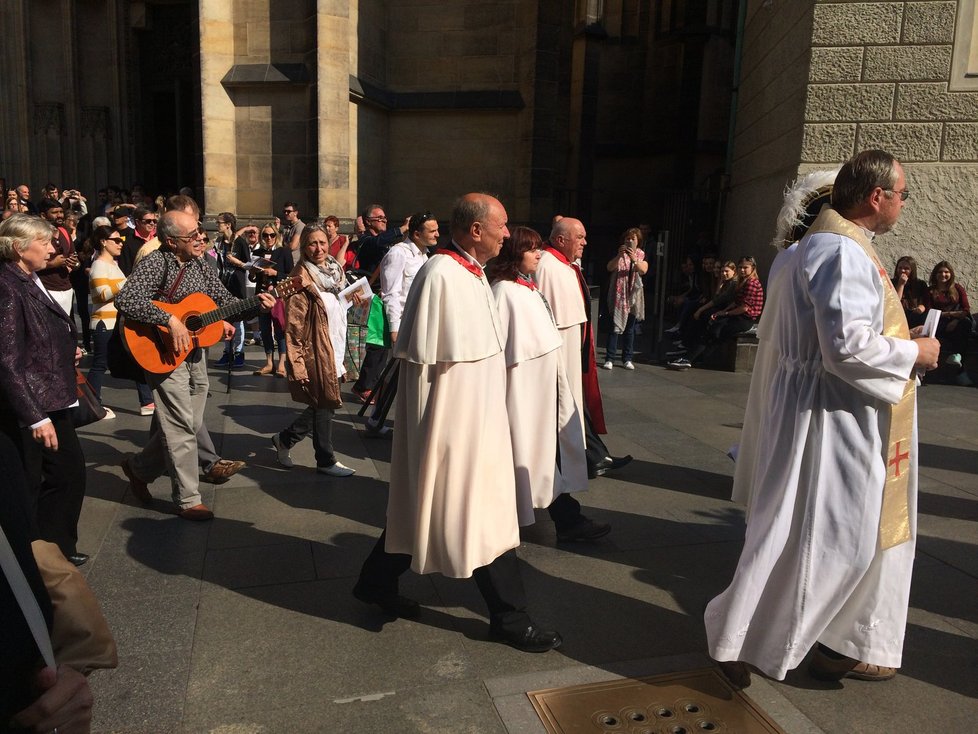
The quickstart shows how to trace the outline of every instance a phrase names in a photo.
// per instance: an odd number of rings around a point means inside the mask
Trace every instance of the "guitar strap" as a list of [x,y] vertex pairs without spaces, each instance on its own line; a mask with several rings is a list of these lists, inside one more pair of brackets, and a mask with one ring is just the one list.
[[[163,288],[158,289],[157,293],[159,300],[163,300],[169,303],[173,303],[174,295],[182,280],[186,271],[186,266],[180,268],[177,276],[167,292],[164,295]],[[167,258],[165,261],[165,269],[163,283],[165,285],[169,270],[169,262]]]

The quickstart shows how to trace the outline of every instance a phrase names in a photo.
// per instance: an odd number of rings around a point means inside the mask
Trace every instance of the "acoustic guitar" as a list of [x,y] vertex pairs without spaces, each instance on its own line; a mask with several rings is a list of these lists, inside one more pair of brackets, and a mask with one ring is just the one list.
[[[174,354],[168,327],[127,320],[123,325],[124,342],[134,360],[146,371],[158,374],[168,374],[184,362],[194,348],[212,346],[222,339],[224,334],[223,321],[233,321],[236,316],[253,309],[261,303],[257,295],[220,307],[208,296],[202,293],[192,293],[177,303],[169,303],[153,300],[154,304],[167,313],[177,316],[190,333],[192,346],[188,351]],[[287,298],[302,290],[302,277],[296,276],[278,282],[275,287],[266,291],[279,298]]]

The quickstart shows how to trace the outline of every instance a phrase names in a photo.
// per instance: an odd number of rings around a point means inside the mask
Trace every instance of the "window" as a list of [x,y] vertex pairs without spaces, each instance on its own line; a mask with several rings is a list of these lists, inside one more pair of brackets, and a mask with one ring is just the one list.
[[978,91],[978,11],[974,2],[959,0],[955,36],[953,50],[951,76],[949,87],[950,91]]

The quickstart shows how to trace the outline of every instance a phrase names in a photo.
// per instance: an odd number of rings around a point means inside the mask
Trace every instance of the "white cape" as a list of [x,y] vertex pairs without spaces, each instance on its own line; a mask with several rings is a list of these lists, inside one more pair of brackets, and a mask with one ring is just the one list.
[[400,359],[387,519],[386,551],[412,555],[412,569],[418,573],[440,573],[452,577],[467,577],[519,543],[513,458],[509,436],[509,424],[506,406],[506,367],[495,300],[484,276],[477,277],[448,256],[433,256],[420,270],[408,296],[394,355]]
[[[886,468],[887,405],[899,402],[918,354],[912,341],[883,337],[883,284],[876,266],[857,243],[838,234],[816,233],[804,238],[795,251],[781,254],[759,329],[759,354],[752,380],[734,483],[734,497],[748,501],[748,522],[743,550],[731,585],[708,605],[705,618],[710,654],[717,661],[745,660],[772,678],[783,679],[787,671],[797,666],[817,640],[841,654],[872,664],[900,667],[914,551],[914,540],[881,552],[878,533]],[[916,537],[916,427],[911,452],[909,503],[912,536]]]
[[[588,481],[584,436],[580,414],[564,369],[560,351],[562,340],[540,293],[511,281],[502,280],[491,286],[497,302],[506,345],[507,383],[506,392],[516,476],[517,502],[520,526],[534,523],[533,508],[548,508],[559,494],[586,490]],[[551,458],[559,455],[559,467]]]

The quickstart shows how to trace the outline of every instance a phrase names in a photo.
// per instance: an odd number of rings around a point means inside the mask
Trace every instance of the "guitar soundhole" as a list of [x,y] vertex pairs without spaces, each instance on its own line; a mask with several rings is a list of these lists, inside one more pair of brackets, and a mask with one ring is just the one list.
[[184,323],[186,327],[190,332],[194,333],[202,329],[204,325],[201,316],[194,314],[196,315],[191,315],[186,319]]

